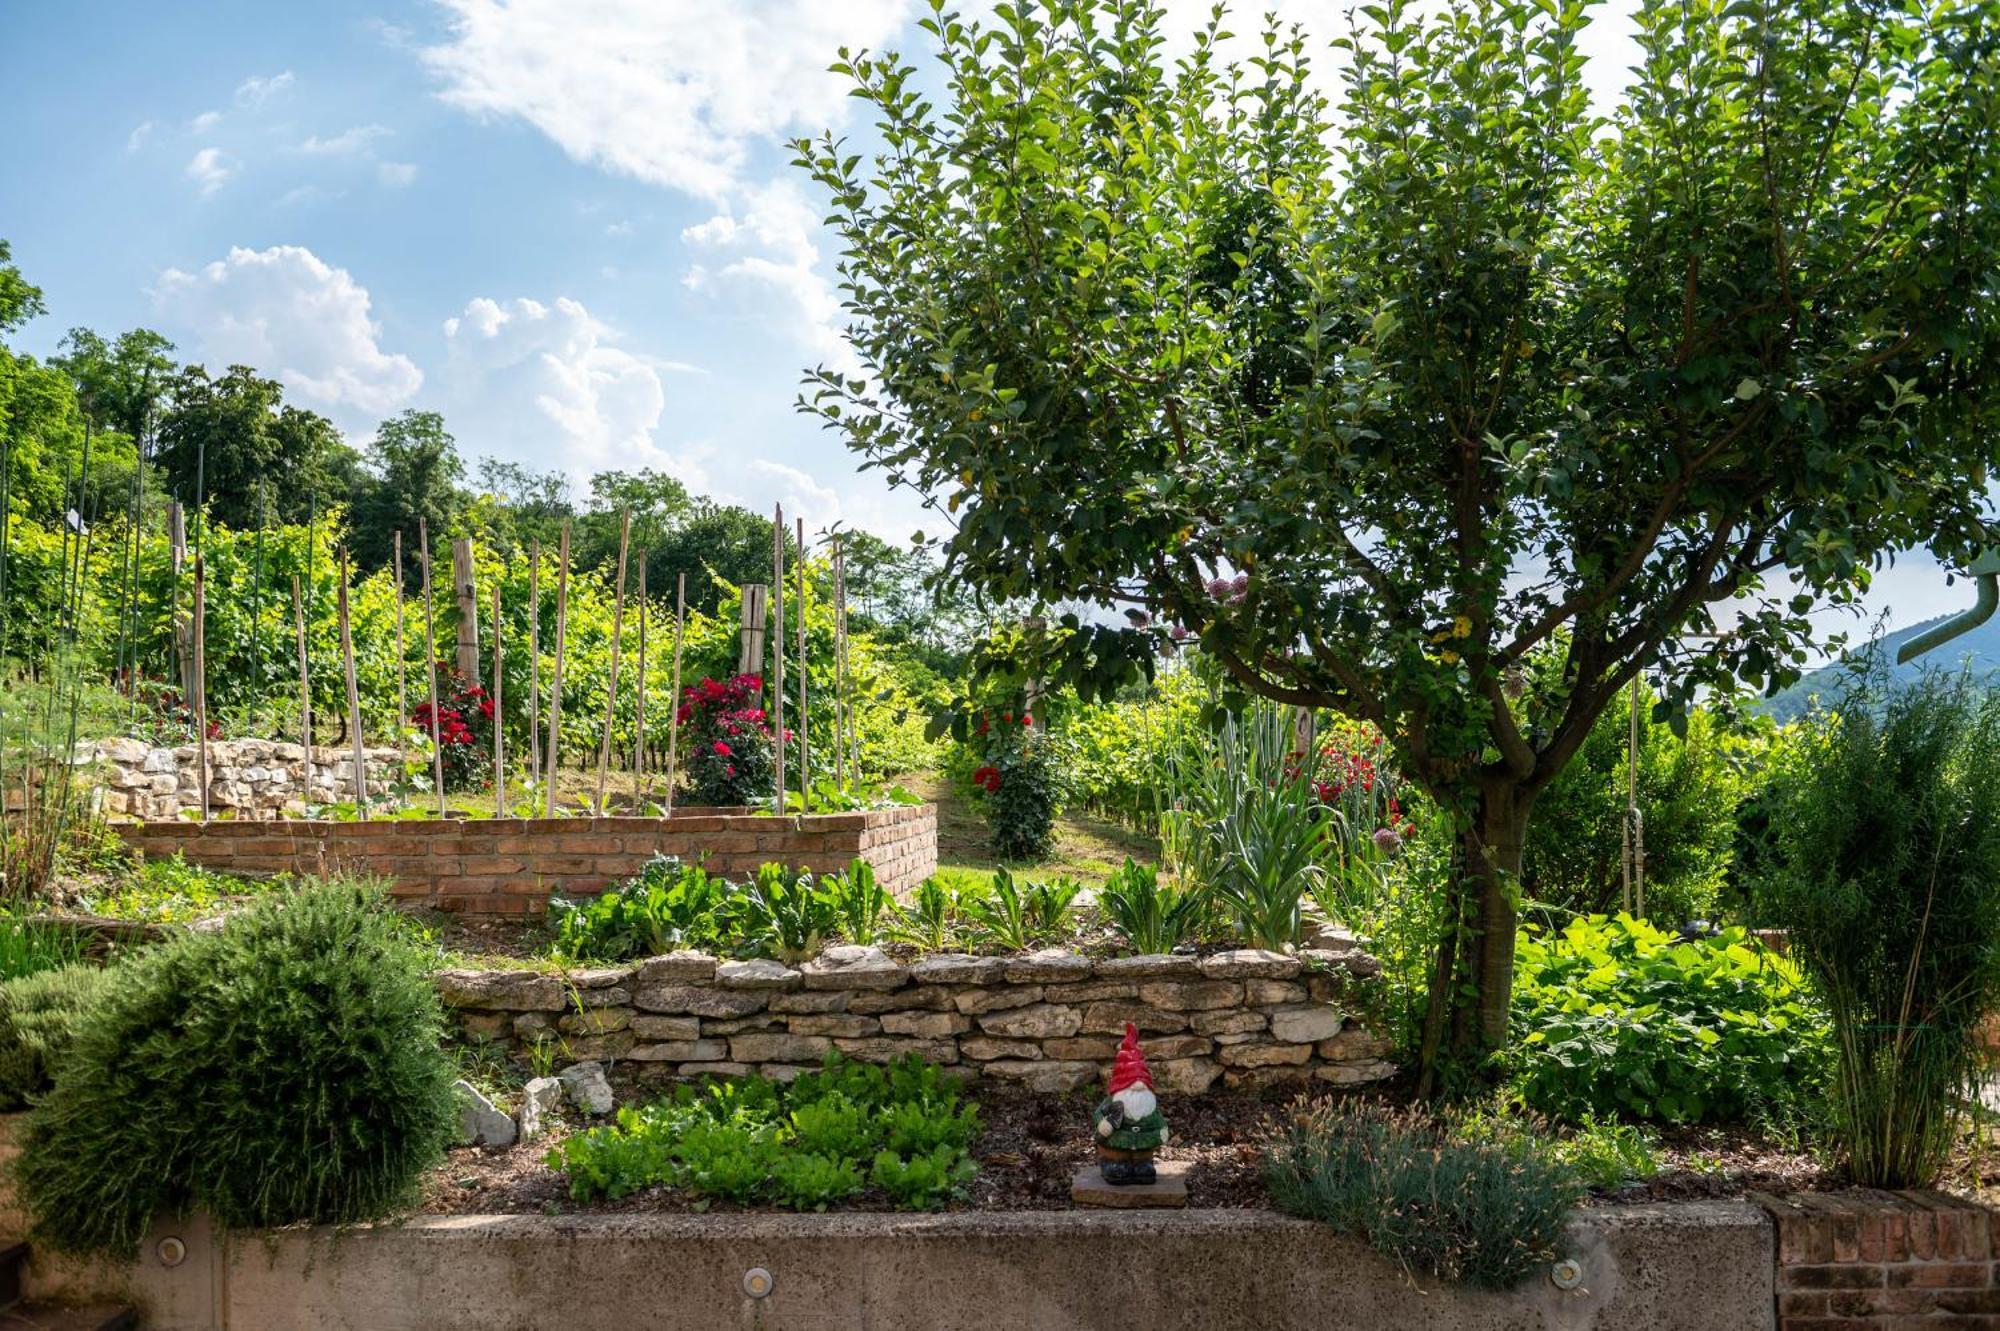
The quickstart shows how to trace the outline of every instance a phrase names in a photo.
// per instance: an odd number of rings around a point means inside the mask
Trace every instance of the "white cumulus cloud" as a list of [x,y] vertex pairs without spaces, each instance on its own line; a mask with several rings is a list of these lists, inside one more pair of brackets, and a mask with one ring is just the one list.
[[207,147],[197,151],[184,169],[187,177],[195,182],[201,194],[205,197],[214,193],[234,175],[237,169],[236,162],[217,148]]
[[238,106],[254,109],[259,108],[272,97],[289,88],[296,81],[292,71],[286,70],[270,76],[253,76],[246,79],[235,89],[234,100]]
[[299,151],[310,155],[341,156],[367,152],[375,142],[391,133],[387,127],[377,124],[369,124],[352,127],[329,137],[310,136],[299,145]]
[[405,187],[414,182],[418,174],[418,166],[413,163],[388,161],[380,163],[377,169],[378,180],[383,185],[389,187]]
[[501,301],[479,296],[443,326],[449,350],[450,416],[468,452],[488,452],[545,468],[558,467],[580,478],[605,468],[682,470],[681,460],[654,442],[666,401],[663,375],[689,367],[647,359],[619,345],[616,333],[575,300],[562,296],[550,303],[524,298]]
[[825,71],[840,46],[878,46],[896,32],[916,7],[913,0],[736,0],[598,0],[583,18],[569,0],[440,0],[453,19],[450,38],[421,54],[443,81],[441,95],[448,103],[477,114],[518,117],[533,125],[575,158],[617,173],[720,201],[737,184],[752,150],[788,133],[817,131],[844,118],[847,86]]
[[381,348],[379,326],[370,318],[370,293],[345,270],[329,265],[303,246],[277,246],[261,251],[233,247],[226,257],[192,272],[169,268],[161,274],[153,294],[160,315],[193,334],[188,340],[213,373],[230,364],[247,364],[283,383],[294,402],[324,412],[348,430],[364,430],[409,402],[423,382],[422,373],[408,357]]

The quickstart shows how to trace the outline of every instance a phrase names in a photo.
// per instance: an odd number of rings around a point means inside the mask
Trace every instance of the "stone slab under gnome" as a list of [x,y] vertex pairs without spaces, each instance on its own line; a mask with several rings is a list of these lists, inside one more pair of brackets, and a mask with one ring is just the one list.
[[1093,1132],[1099,1163],[1079,1172],[1072,1181],[1072,1200],[1081,1204],[1117,1207],[1185,1207],[1187,1198],[1185,1164],[1157,1163],[1153,1156],[1169,1135],[1140,1045],[1135,1025],[1128,1023],[1103,1096],[1093,1111]]

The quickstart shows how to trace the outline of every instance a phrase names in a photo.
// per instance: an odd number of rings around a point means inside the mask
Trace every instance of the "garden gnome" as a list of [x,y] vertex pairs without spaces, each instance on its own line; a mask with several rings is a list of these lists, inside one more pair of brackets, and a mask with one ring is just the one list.
[[1158,1107],[1150,1073],[1140,1048],[1136,1026],[1128,1022],[1111,1075],[1106,1097],[1098,1103],[1093,1115],[1102,1179],[1110,1185],[1143,1185],[1155,1182],[1154,1151],[1167,1141],[1168,1132]]

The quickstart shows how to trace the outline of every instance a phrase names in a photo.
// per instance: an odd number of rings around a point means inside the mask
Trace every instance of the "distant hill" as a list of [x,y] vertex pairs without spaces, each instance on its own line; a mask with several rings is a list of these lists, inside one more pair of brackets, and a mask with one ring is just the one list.
[[[1878,640],[1891,664],[1891,678],[1898,683],[1914,680],[1924,668],[1954,669],[1968,662],[1974,674],[1991,675],[2000,672],[2000,614],[1991,620],[1935,649],[1907,665],[1894,666],[1894,656],[1903,643],[1950,616],[1942,616],[1895,631]],[[1758,704],[1758,708],[1783,723],[1802,715],[1814,695],[1830,696],[1839,692],[1844,665],[1836,662],[1808,674],[1797,683]],[[1858,648],[1842,659],[1847,660],[1860,653]]]

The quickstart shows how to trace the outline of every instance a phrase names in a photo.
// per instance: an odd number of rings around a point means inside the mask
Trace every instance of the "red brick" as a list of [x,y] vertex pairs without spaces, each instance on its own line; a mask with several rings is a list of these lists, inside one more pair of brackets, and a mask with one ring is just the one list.
[[1944,1312],[1957,1315],[2000,1315],[2000,1289],[1987,1288],[1976,1290],[1940,1289],[1932,1293],[1935,1308]]
[[1825,1264],[1782,1267],[1779,1272],[1780,1289],[1789,1290],[1842,1290],[1880,1288],[1885,1285],[1884,1270],[1881,1266],[1846,1263]]
[[1985,1288],[1992,1284],[1992,1268],[1988,1262],[1918,1262],[1892,1265],[1886,1268],[1886,1284],[1893,1289]]

